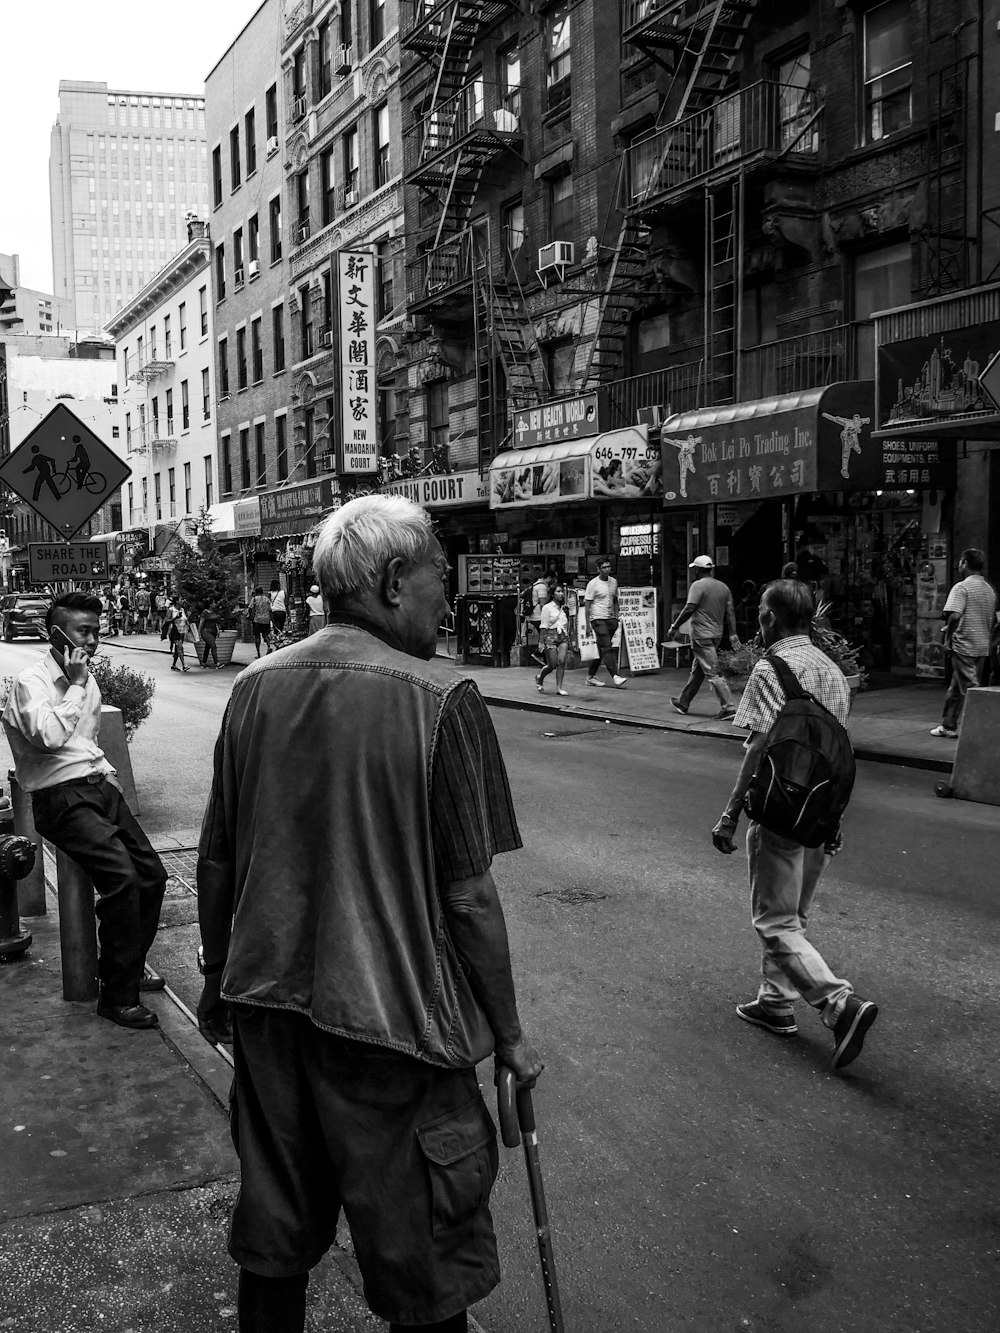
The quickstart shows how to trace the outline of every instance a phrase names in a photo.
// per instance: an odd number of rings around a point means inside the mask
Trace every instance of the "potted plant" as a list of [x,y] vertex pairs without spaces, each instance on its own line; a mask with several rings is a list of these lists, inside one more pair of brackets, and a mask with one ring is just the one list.
[[155,687],[155,679],[123,664],[115,665],[106,655],[98,654],[91,659],[90,672],[99,688],[103,704],[116,708],[121,712],[126,742],[130,742],[141,723],[150,715]]
[[242,581],[240,563],[237,557],[223,555],[211,531],[211,521],[204,506],[194,521],[195,546],[185,544],[175,560],[173,573],[176,594],[187,604],[192,623],[197,625],[203,611],[211,607],[218,613],[219,625],[217,648],[220,665],[229,665],[239,634],[238,605],[241,597]]
[[821,602],[817,607],[813,620],[810,636],[814,644],[839,666],[848,682],[852,697],[863,688],[867,673],[860,661],[861,648],[852,646],[845,637],[831,627],[829,618],[832,607],[831,602]]

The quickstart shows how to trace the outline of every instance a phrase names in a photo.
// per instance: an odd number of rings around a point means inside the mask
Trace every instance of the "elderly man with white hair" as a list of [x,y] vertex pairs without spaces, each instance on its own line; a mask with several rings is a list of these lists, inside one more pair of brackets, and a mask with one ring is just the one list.
[[519,1025],[504,916],[490,870],[493,855],[521,845],[498,741],[477,687],[434,659],[439,626],[446,612],[447,561],[423,509],[400,497],[371,496],[351,501],[325,521],[313,557],[329,614],[325,630],[253,664],[237,678],[216,748],[214,779],[199,848],[198,891],[205,985],[198,1016],[208,1025],[232,1015],[235,1069],[232,1126],[243,1178],[231,1225],[229,1251],[241,1268],[238,1306],[240,1332],[301,1333],[308,1273],[333,1242],[340,1209],[348,1220],[369,1306],[392,1326],[459,1333],[467,1328],[467,1308],[498,1284],[499,1270],[488,1200],[498,1163],[494,1126],[478,1088],[475,1065],[492,1053],[530,1087],[544,1066]]

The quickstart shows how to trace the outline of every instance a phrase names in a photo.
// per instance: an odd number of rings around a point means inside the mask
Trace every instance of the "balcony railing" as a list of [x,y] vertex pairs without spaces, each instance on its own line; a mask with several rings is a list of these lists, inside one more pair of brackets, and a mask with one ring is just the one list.
[[621,28],[623,40],[628,41],[633,37],[644,35],[649,29],[658,43],[675,34],[679,44],[683,45],[681,22],[685,15],[686,6],[683,0],[621,0]]
[[635,207],[659,201],[708,176],[757,157],[782,155],[800,160],[818,153],[821,104],[814,90],[765,80],[750,86],[673,125],[662,127],[627,149],[627,205]]
[[483,28],[514,6],[511,0],[479,0],[473,13],[467,0],[400,0],[400,31],[402,43],[414,50],[435,51],[446,41],[452,12],[458,7],[459,12],[457,19],[468,25],[478,19],[478,28]]
[[501,135],[516,135],[520,129],[519,101],[512,98],[513,89],[502,94],[498,86],[476,78],[465,85],[455,94],[427,113],[404,133],[404,163],[407,173],[412,172],[457,147],[473,134],[491,132]]
[[408,298],[411,303],[418,303],[444,294],[472,281],[477,252],[477,239],[473,229],[469,228],[419,256],[407,266],[407,280]]
[[[873,321],[858,321],[742,349],[738,354],[738,395],[740,402],[820,388],[845,380],[872,378],[874,373]],[[640,409],[658,408],[662,419],[671,414],[694,411],[716,400],[734,397],[731,381],[707,383],[702,359],[690,360],[611,384],[608,388],[612,425],[637,424]]]

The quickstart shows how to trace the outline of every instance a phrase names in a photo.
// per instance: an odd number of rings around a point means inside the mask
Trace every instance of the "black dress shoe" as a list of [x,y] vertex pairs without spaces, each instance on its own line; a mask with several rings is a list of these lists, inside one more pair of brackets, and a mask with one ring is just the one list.
[[140,993],[161,991],[165,988],[166,984],[165,980],[162,976],[144,977],[140,980],[139,987]]
[[97,1007],[98,1015],[121,1026],[132,1029],[146,1029],[158,1027],[158,1016],[141,1004],[126,1006],[111,1005],[99,1003]]

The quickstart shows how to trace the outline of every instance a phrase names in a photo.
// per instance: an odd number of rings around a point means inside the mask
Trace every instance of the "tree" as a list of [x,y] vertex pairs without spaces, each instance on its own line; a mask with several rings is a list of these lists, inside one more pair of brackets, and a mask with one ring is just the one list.
[[188,606],[191,617],[196,620],[206,608],[214,607],[219,615],[220,628],[234,628],[238,625],[237,605],[241,597],[242,586],[241,567],[238,557],[223,555],[211,531],[211,520],[203,506],[194,524],[197,544],[193,547],[185,544],[175,560],[173,574],[177,594]]

